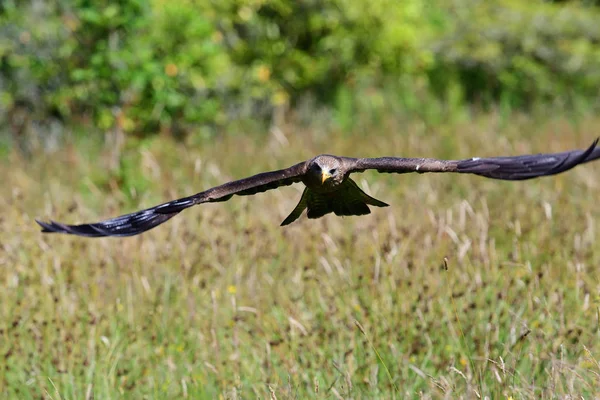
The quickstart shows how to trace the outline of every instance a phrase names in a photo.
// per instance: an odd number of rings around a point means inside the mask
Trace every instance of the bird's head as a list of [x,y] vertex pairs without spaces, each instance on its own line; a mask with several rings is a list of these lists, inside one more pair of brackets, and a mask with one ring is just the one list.
[[340,184],[344,179],[341,160],[337,157],[328,155],[322,155],[314,158],[310,163],[308,172],[312,186],[319,186],[327,188],[332,188]]

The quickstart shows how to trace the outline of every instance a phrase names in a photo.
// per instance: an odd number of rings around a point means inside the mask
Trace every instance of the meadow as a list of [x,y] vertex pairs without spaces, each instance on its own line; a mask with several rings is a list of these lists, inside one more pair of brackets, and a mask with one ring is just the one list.
[[283,125],[281,132],[258,136],[235,130],[212,140],[184,145],[166,137],[155,137],[135,146],[98,145],[84,140],[53,150],[25,155],[13,150],[0,162],[0,397],[7,399],[215,399],[269,398],[273,399],[506,398],[513,399],[592,398],[600,392],[600,248],[600,162],[586,164],[562,175],[523,182],[508,182],[448,174],[380,175],[372,171],[355,176],[361,188],[392,206],[362,217],[302,219],[284,229],[278,225],[298,202],[303,185],[191,208],[162,226],[137,237],[94,239],[39,233],[34,217],[73,223],[103,219],[194,193],[235,178],[290,165],[320,153],[368,157],[388,155],[458,158],[560,151],[587,147],[599,134],[600,118],[593,116],[540,118],[492,113],[430,127],[422,122],[385,118],[377,124],[354,124],[348,131],[321,123]]

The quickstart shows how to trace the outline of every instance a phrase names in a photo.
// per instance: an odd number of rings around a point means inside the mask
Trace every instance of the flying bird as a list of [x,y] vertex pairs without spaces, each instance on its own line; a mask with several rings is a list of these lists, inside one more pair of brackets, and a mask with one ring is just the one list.
[[242,179],[229,182],[190,196],[175,200],[150,208],[96,223],[69,225],[52,221],[48,222],[36,221],[42,228],[42,232],[53,232],[92,237],[117,236],[130,236],[139,234],[160,225],[187,208],[198,204],[228,201],[233,195],[246,196],[301,182],[306,186],[297,205],[281,225],[287,225],[298,219],[306,208],[309,219],[319,218],[330,213],[340,216],[363,215],[370,213],[369,206],[386,207],[387,204],[368,195],[350,178],[350,174],[373,170],[383,173],[420,173],[437,172],[468,173],[499,180],[525,180],[564,172],[580,164],[600,158],[599,137],[585,150],[576,150],[558,153],[485,158],[473,158],[461,160],[445,160],[430,158],[405,158],[393,157],[371,158],[353,158],[330,155],[320,155],[284,169],[261,173]]

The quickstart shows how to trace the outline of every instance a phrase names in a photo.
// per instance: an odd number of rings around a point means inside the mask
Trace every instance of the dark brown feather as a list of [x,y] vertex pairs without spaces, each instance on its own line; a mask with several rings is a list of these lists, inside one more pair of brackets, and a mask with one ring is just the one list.
[[402,158],[392,157],[356,159],[343,158],[348,169],[348,173],[361,172],[371,169],[384,173],[403,173],[416,172],[420,173],[433,172],[439,173],[444,172],[470,173],[494,179],[507,180],[524,180],[544,176],[552,175],[564,172],[580,164],[600,158],[600,147],[597,147],[598,138],[585,150],[576,150],[558,153],[484,158],[474,158],[462,160],[444,160],[428,158]]
[[548,154],[527,155],[508,157],[476,158],[458,161],[456,172],[463,173],[471,173],[493,179],[510,180],[525,180],[545,176],[555,175],[571,169],[580,164],[585,163],[600,158],[600,147],[597,148],[598,138],[585,150],[576,150],[558,153]]
[[75,225],[69,225],[52,221],[48,222],[36,221],[42,228],[42,232],[52,232],[91,237],[118,236],[130,236],[138,234],[153,228],[165,222],[183,210],[194,205],[210,202],[217,202],[226,201],[234,195],[250,195],[300,182],[306,170],[306,161],[285,169],[263,173],[224,184],[196,194],[191,196],[175,200],[150,208],[96,223],[90,223]]

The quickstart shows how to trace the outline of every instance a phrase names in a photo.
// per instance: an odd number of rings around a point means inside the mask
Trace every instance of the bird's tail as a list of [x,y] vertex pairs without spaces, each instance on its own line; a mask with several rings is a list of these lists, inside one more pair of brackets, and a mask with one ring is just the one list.
[[318,193],[306,188],[303,193],[299,203],[288,217],[283,221],[281,225],[287,225],[296,220],[302,213],[307,208],[307,217],[311,219],[319,218],[327,214],[332,212],[339,216],[365,215],[370,213],[369,205],[380,207],[385,207],[389,205],[370,196],[360,189],[356,183],[348,178],[337,191],[330,193]]
[[[347,179],[340,190],[336,192],[336,194],[331,204],[332,211],[337,215],[340,216],[365,215],[370,213],[369,205],[380,207],[387,207],[387,204],[370,196],[360,189],[356,183],[352,179]],[[310,203],[309,205],[309,213],[308,217],[311,218],[310,213]]]

